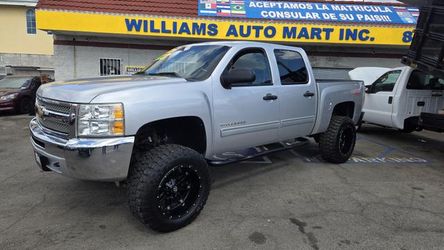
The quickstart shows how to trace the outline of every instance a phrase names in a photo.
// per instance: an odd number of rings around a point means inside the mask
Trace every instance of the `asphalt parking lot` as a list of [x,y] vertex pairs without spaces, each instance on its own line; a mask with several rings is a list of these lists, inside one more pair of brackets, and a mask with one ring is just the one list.
[[110,183],[87,182],[66,178],[53,173],[40,172],[35,165],[26,127],[31,117],[26,115],[14,116],[0,114],[0,249],[248,249],[252,248],[263,249],[444,249],[444,134],[429,132],[419,132],[404,134],[394,130],[368,126],[359,135],[354,155],[348,163],[339,165],[323,163],[317,154],[317,145],[313,142],[299,150],[286,151],[249,162],[210,169],[214,181],[207,205],[196,221],[185,228],[172,233],[160,234],[144,228],[129,212],[126,201],[126,189]]

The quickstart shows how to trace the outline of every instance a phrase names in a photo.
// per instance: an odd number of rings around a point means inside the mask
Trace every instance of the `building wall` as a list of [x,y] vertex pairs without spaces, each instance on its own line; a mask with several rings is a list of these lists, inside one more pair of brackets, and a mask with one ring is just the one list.
[[53,40],[52,35],[48,35],[47,32],[37,30],[37,34],[27,34],[26,23],[26,12],[29,7],[19,6],[10,6],[0,5],[0,53],[15,54],[25,54],[48,55],[53,55]]
[[146,66],[154,59],[166,51],[164,50],[137,49],[123,48],[110,48],[86,46],[54,45],[54,51],[55,79],[59,81],[77,78],[93,77],[100,76],[100,59],[121,59],[121,64],[122,74],[127,74],[126,69],[127,66]]

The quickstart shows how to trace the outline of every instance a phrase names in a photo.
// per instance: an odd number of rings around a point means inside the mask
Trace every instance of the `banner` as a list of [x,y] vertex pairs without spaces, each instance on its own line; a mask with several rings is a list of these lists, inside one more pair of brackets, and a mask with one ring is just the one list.
[[276,23],[271,24],[255,22],[251,20],[245,21],[233,21],[175,18],[165,18],[130,15],[124,15],[97,13],[37,10],[36,14],[37,20],[37,28],[44,30],[82,33],[103,34],[112,34],[170,38],[184,38],[220,40],[237,40],[303,43],[346,44],[369,45],[391,45],[408,46],[412,41],[414,26],[394,27],[381,26],[377,27],[366,25],[352,26],[348,25],[332,24]]
[[266,1],[244,0],[199,0],[198,11],[199,16],[224,17],[235,17],[279,20],[306,21],[339,22],[368,23],[395,24],[411,24],[415,25],[420,11],[416,8],[396,6],[368,5],[348,4],[315,3],[303,2],[284,2]]

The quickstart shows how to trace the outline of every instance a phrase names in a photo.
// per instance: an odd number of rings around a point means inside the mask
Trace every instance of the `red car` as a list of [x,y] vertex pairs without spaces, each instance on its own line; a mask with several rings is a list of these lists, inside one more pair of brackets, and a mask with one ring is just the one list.
[[36,96],[36,92],[42,83],[40,77],[8,76],[0,80],[0,111],[15,111],[18,113],[31,113],[33,110]]

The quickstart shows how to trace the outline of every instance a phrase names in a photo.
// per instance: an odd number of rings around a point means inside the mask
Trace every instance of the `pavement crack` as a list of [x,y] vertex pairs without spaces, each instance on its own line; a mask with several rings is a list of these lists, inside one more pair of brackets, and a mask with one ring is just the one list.
[[302,221],[295,218],[290,218],[289,221],[297,226],[299,231],[306,236],[306,240],[307,239],[310,246],[315,250],[319,250],[318,241],[318,240],[314,234],[313,232],[306,232],[305,228],[307,225],[307,223]]

